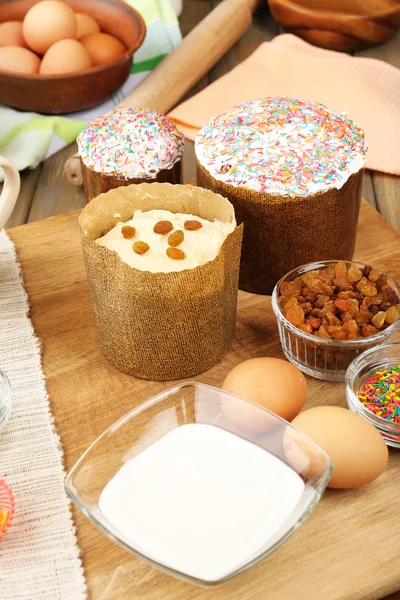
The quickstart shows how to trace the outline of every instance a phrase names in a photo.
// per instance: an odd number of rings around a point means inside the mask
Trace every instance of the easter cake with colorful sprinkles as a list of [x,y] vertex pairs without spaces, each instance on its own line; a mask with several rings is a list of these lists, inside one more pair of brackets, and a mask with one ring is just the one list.
[[293,98],[271,97],[240,104],[223,114],[213,118],[204,125],[196,139],[197,177],[198,185],[208,188],[228,198],[234,204],[237,220],[245,224],[240,279],[240,286],[248,291],[267,294],[272,292],[274,284],[285,273],[300,264],[325,259],[351,260],[354,251],[356,228],[361,198],[362,177],[367,147],[363,131],[345,116],[334,112],[320,103]]
[[181,160],[183,153],[184,137],[169,118],[154,111],[125,107],[120,107],[91,121],[78,136],[77,141],[82,168],[85,191],[88,200],[100,194],[116,187],[145,182],[158,182],[181,183]]

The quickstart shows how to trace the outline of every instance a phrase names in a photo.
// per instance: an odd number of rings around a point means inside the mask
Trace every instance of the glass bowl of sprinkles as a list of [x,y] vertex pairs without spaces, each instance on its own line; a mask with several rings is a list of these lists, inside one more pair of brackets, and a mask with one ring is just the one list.
[[387,445],[400,449],[400,343],[393,343],[373,348],[363,353],[352,362],[347,371],[345,379],[346,395],[348,406],[352,411],[358,414],[375,426],[382,435]]

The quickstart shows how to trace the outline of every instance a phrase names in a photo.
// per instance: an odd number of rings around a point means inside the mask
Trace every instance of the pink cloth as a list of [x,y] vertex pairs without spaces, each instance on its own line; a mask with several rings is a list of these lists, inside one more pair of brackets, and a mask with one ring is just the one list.
[[302,98],[321,102],[336,112],[344,111],[365,131],[368,144],[367,168],[400,176],[400,70],[380,60],[361,57],[353,57],[336,52],[317,48],[290,34],[284,34],[260,45],[252,55],[227,74],[173,110],[170,115],[189,140],[194,140],[199,128],[213,116],[224,112],[236,104],[261,97],[278,95]]

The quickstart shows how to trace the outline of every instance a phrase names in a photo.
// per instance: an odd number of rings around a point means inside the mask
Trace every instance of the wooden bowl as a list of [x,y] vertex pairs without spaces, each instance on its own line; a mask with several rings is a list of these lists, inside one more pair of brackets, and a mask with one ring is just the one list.
[[[83,12],[95,18],[103,31],[111,34],[120,39],[128,50],[116,60],[108,64],[96,67],[84,72],[59,76],[29,75],[0,71],[0,101],[15,108],[37,112],[56,114],[72,112],[88,108],[101,102],[116,91],[126,80],[130,73],[133,60],[133,53],[141,46],[147,29],[140,14],[123,2],[116,0],[62,0],[77,12]],[[1,22],[13,20],[22,20],[29,9],[38,0],[1,0]]]
[[317,46],[329,49],[344,51],[356,51],[385,42],[394,35],[400,26],[400,2],[396,0],[326,0],[322,2],[318,0],[269,0],[270,9],[276,21],[286,30]]

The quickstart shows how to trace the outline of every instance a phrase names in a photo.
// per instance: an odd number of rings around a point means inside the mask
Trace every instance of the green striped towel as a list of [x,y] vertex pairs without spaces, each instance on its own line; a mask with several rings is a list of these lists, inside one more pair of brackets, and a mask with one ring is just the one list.
[[[0,104],[0,154],[10,159],[19,170],[36,168],[40,162],[74,141],[81,130],[89,120],[112,109],[167,55],[181,42],[181,34],[174,5],[181,4],[176,0],[124,0],[141,13],[146,23],[147,34],[143,44],[136,53],[131,75],[122,87],[106,102],[91,109],[72,114],[67,117],[48,116],[15,110]],[[0,168],[0,182],[4,178]]]

